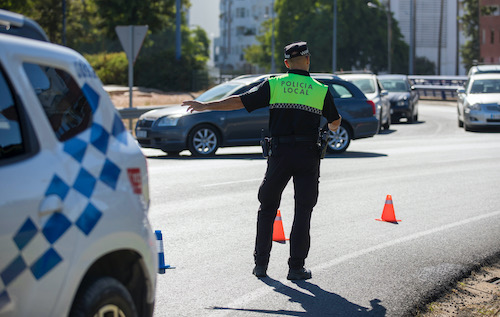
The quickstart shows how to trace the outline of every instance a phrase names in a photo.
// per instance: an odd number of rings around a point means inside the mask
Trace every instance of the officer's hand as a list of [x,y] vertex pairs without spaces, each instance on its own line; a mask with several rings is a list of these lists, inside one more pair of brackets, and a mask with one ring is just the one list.
[[328,123],[328,127],[330,131],[336,132],[338,129],[341,123],[341,118],[338,119],[330,123]]
[[183,101],[182,106],[184,106],[188,107],[187,110],[187,112],[194,113],[192,112],[199,111],[207,110],[205,109],[207,108],[205,104],[201,102],[193,100],[188,100],[190,101]]

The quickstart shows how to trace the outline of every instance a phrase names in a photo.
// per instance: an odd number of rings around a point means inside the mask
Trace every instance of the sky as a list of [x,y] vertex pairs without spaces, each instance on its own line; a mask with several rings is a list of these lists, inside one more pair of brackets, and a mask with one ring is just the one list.
[[206,30],[207,34],[211,40],[219,36],[219,6],[220,0],[190,0],[192,5],[190,9],[189,16],[189,21],[190,25],[198,25]]

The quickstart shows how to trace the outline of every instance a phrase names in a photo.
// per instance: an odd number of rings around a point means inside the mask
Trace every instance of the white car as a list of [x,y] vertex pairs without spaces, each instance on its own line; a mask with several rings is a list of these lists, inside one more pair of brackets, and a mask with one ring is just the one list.
[[459,89],[457,101],[458,125],[468,131],[475,127],[496,126],[500,126],[500,74],[492,73],[471,75],[465,85],[465,89]]
[[339,77],[354,84],[364,93],[368,100],[370,100],[374,102],[376,106],[376,117],[379,121],[379,131],[383,129],[389,130],[391,122],[391,106],[388,91],[383,88],[375,74],[369,73],[338,73]]
[[0,275],[0,316],[149,316],[153,314],[158,264],[155,236],[146,217],[149,205],[148,178],[146,160],[135,140],[125,128],[119,115],[90,65],[80,54],[62,46],[12,35],[0,34]]

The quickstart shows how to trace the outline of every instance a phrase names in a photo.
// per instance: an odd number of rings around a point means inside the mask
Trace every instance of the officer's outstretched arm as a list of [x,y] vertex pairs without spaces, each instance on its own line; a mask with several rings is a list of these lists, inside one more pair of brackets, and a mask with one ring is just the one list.
[[239,96],[235,95],[236,96],[230,96],[226,98],[220,100],[208,102],[200,102],[195,100],[185,101],[182,104],[182,106],[186,106],[188,107],[187,111],[190,112],[209,110],[221,110],[219,111],[235,110],[243,108],[244,106]]
[[341,123],[341,118],[342,120],[341,116],[340,118],[330,123],[328,123],[328,127],[330,131],[336,132],[338,129]]

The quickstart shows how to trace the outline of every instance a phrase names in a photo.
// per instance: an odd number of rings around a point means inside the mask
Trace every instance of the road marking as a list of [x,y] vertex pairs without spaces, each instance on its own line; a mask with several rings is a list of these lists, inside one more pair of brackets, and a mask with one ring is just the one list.
[[[392,247],[398,244],[411,241],[430,235],[447,230],[492,217],[500,216],[500,211],[497,211],[481,215],[445,225],[435,228],[420,232],[404,237],[387,242],[361,250],[353,252],[330,261],[310,268],[313,271],[321,271],[344,262],[373,252]],[[240,309],[249,303],[272,292],[283,284],[288,285],[289,281],[285,280],[280,280],[269,284],[268,286],[261,287],[237,299],[225,306],[228,309],[220,308],[221,310],[214,311],[210,316],[228,315],[236,309]]]
[[207,184],[201,186],[204,187],[210,187],[226,185],[230,185],[234,184],[250,182],[260,181],[263,179],[261,178],[257,179],[242,180],[226,182]]

